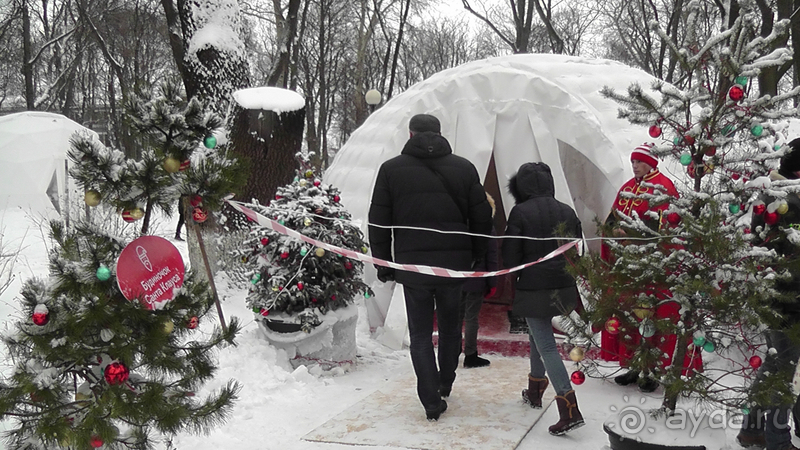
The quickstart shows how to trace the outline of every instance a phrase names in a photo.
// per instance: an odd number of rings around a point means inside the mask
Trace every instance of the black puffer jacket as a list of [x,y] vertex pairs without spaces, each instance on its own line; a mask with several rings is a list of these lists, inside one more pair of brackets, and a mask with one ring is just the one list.
[[[800,246],[789,241],[786,236],[786,229],[791,228],[800,229],[800,198],[797,194],[791,193],[784,198],[789,206],[785,214],[779,215],[779,221],[773,226],[766,225],[764,220],[765,214],[752,214],[751,229],[757,232],[757,238],[754,244],[761,245],[774,250],[786,259],[786,267],[792,275],[791,280],[782,280],[776,283],[776,288],[783,292],[790,293],[796,296],[794,301],[780,302],[776,301],[774,306],[778,312],[782,314],[789,324],[800,322],[800,270],[797,262],[800,257]],[[774,181],[780,181],[790,179],[796,179],[792,174],[785,171],[772,171],[769,178]],[[766,204],[772,203],[776,198],[763,194],[760,199]],[[788,179],[785,174],[791,175]]]
[[[509,190],[515,199],[516,204],[509,214],[505,235],[544,238],[555,236],[559,225],[563,224],[568,236],[579,238],[582,234],[581,224],[572,208],[554,198],[554,181],[549,167],[543,163],[527,163],[522,165],[517,173],[509,181]],[[561,255],[517,272],[516,290],[548,290],[576,286],[574,278],[565,271],[566,258]],[[508,268],[536,260],[557,249],[562,242],[553,240],[504,239],[502,249],[503,263]]]
[[[468,232],[489,235],[492,225],[491,210],[476,169],[467,159],[453,155],[448,141],[440,135],[432,132],[415,133],[407,142],[400,155],[383,163],[377,175],[369,212],[369,223],[378,225],[420,227],[441,230]],[[369,226],[369,238],[373,256],[400,263],[443,267],[456,270],[469,270],[475,257],[484,255],[487,247],[486,238],[473,238],[464,235],[402,229],[393,230]],[[396,271],[397,282],[412,285],[460,284],[464,279],[443,278],[406,271]]]

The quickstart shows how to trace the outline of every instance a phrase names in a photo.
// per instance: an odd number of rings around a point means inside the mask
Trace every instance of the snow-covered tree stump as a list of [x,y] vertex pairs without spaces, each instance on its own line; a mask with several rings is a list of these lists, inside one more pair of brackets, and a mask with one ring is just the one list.
[[285,332],[279,332],[269,328],[264,320],[258,320],[259,330],[261,334],[269,343],[277,348],[285,350],[293,367],[296,368],[302,365],[310,366],[317,364],[324,370],[330,370],[337,367],[348,368],[355,363],[356,351],[356,328],[358,317],[358,309],[356,305],[352,305],[331,311],[319,317],[323,322],[308,333],[303,331]]

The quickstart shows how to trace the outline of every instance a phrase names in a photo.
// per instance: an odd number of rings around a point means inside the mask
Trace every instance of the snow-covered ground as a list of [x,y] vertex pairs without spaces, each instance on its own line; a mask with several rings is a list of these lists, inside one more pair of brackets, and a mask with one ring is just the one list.
[[[235,378],[242,386],[242,391],[229,420],[206,436],[181,434],[172,441],[173,448],[197,450],[235,449],[242,450],[285,449],[318,449],[337,450],[356,447],[341,444],[314,442],[303,440],[306,435],[367,397],[392,380],[410,372],[411,365],[407,349],[394,351],[384,346],[371,337],[366,321],[366,309],[362,299],[357,332],[358,356],[356,366],[349,372],[335,376],[301,368],[293,370],[285,353],[269,345],[259,336],[258,329],[244,303],[245,289],[220,279],[217,283],[223,297],[223,310],[226,317],[239,316],[245,325],[235,347],[224,348],[219,354],[220,371],[215,380],[205,388],[214,389]],[[550,437],[546,428],[557,421],[557,411],[553,404],[516,448],[521,450],[546,449],[560,450],[587,449],[603,449],[609,445],[601,424],[614,412],[630,407],[658,406],[660,390],[643,398],[635,389],[616,386],[613,382],[597,378],[590,378],[582,385],[575,387],[581,409],[588,424],[564,437]],[[19,209],[0,210],[0,229],[4,251],[20,251],[13,270],[16,279],[0,299],[0,314],[4,328],[19,318],[17,298],[21,282],[30,277],[47,275],[47,250],[51,247],[41,217]],[[166,238],[173,237],[175,220],[163,217],[155,222],[156,234]],[[736,428],[725,425],[726,442],[716,442],[717,448],[739,450],[735,440]],[[186,243],[173,241],[188,262]],[[492,366],[485,369],[471,369],[484,371],[488,383],[492,382]],[[520,373],[519,389],[525,388],[525,373]],[[367,449],[395,449],[399,447],[358,446]],[[6,372],[9,367],[9,361],[3,358],[1,368]],[[396,438],[401,438],[405,428],[398,426]],[[439,423],[447,426],[448,416],[446,412]],[[705,443],[703,436],[696,436],[697,443]],[[569,371],[573,370],[572,362],[565,362]],[[415,404],[419,415],[423,414],[421,407]],[[528,408],[520,402],[519,408]]]

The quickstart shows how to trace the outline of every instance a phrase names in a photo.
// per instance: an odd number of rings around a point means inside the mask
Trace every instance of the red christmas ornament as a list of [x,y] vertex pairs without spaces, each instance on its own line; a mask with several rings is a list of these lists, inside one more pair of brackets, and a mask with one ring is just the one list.
[[317,303],[318,301],[318,299],[316,298],[311,298],[311,302],[313,303]]
[[269,239],[265,237],[261,239],[261,243],[264,247],[265,246],[269,244]]
[[610,334],[614,335],[618,334],[621,324],[618,318],[612,317],[606,321],[605,326],[606,331]]
[[129,223],[138,220],[144,216],[140,208],[135,208],[131,210],[124,210],[122,213],[122,218],[124,221]]
[[193,211],[192,216],[193,220],[198,223],[202,223],[206,221],[208,217],[208,216],[207,212],[203,209],[199,207],[195,207]]
[[331,300],[334,301],[336,300],[336,295],[331,295]]
[[695,142],[695,138],[689,135],[685,135],[683,139],[684,139],[684,144],[689,145],[693,145]]
[[334,202],[338,203],[340,200],[340,196],[338,195],[334,195],[333,200]]
[[190,164],[190,162],[187,158],[187,160],[182,161],[179,167],[179,171],[184,171],[189,168]]
[[753,212],[754,214],[759,215],[764,213],[766,209],[766,205],[762,203],[760,203],[753,206]]
[[744,235],[745,234],[749,234],[751,233],[751,229],[749,227],[745,227],[743,230]]
[[196,329],[199,324],[199,320],[196,316],[192,316],[187,323],[187,328],[190,329]]
[[194,194],[190,199],[190,203],[192,207],[196,207],[200,205],[201,205],[203,200],[201,196],[197,194]]
[[282,260],[283,259],[287,259],[289,257],[289,253],[287,252],[282,252],[280,256]]
[[95,435],[91,437],[90,442],[91,447],[96,448],[98,448],[104,445],[104,443],[102,439],[98,436]]
[[129,369],[123,364],[119,362],[115,362],[110,364],[105,368],[104,373],[104,377],[107,383],[111,385],[118,385],[124,383],[128,380],[129,376]]
[[764,215],[764,220],[766,224],[770,225],[774,225],[778,222],[780,215],[775,211],[771,212],[766,212]]
[[275,198],[277,200],[283,199],[282,198],[282,196],[281,195],[277,195],[276,193]]
[[572,383],[576,385],[580,385],[584,383],[586,378],[584,373],[581,371],[574,371],[571,375],[571,379]]
[[304,288],[304,283],[302,282],[298,282],[297,285],[298,290],[301,290],[301,292]]
[[670,225],[676,226],[680,223],[681,219],[680,215],[678,213],[672,212],[674,213],[669,213],[667,216],[667,220]]
[[353,266],[351,262],[350,261],[346,261],[344,264],[345,269],[349,270],[353,268]]
[[758,355],[754,355],[749,359],[749,363],[752,368],[754,369],[758,369],[762,364],[762,359]]
[[733,173],[732,172],[731,177],[734,180],[738,180],[740,178],[740,174],[738,173]]
[[593,323],[591,325],[591,329],[592,333],[599,333],[603,330],[602,329],[599,324]]
[[730,88],[730,89],[728,94],[730,99],[736,102],[741,101],[744,97],[745,93],[743,88],[739,85],[735,85]]
[[713,156],[716,154],[717,148],[714,146],[710,146],[706,148],[705,154],[708,156]]
[[655,138],[659,137],[662,133],[662,129],[657,125],[652,125],[649,129],[649,135],[654,138]]
[[266,317],[269,315],[269,310],[264,308],[261,308],[259,313],[260,313],[261,316]]
[[38,326],[42,326],[46,325],[49,321],[49,311],[44,304],[40,304],[36,306],[32,315],[32,322]]
[[319,180],[314,180],[313,184],[316,188],[317,187],[321,185],[321,181]]

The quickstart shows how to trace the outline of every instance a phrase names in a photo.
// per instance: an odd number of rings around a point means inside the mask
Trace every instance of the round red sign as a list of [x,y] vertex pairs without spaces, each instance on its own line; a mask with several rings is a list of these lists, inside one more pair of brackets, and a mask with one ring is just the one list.
[[157,309],[159,303],[171,300],[174,296],[174,290],[182,286],[184,277],[185,269],[180,253],[176,247],[166,239],[156,236],[142,236],[129,243],[122,251],[117,261],[117,281],[122,294],[129,300],[139,299],[148,310]]

